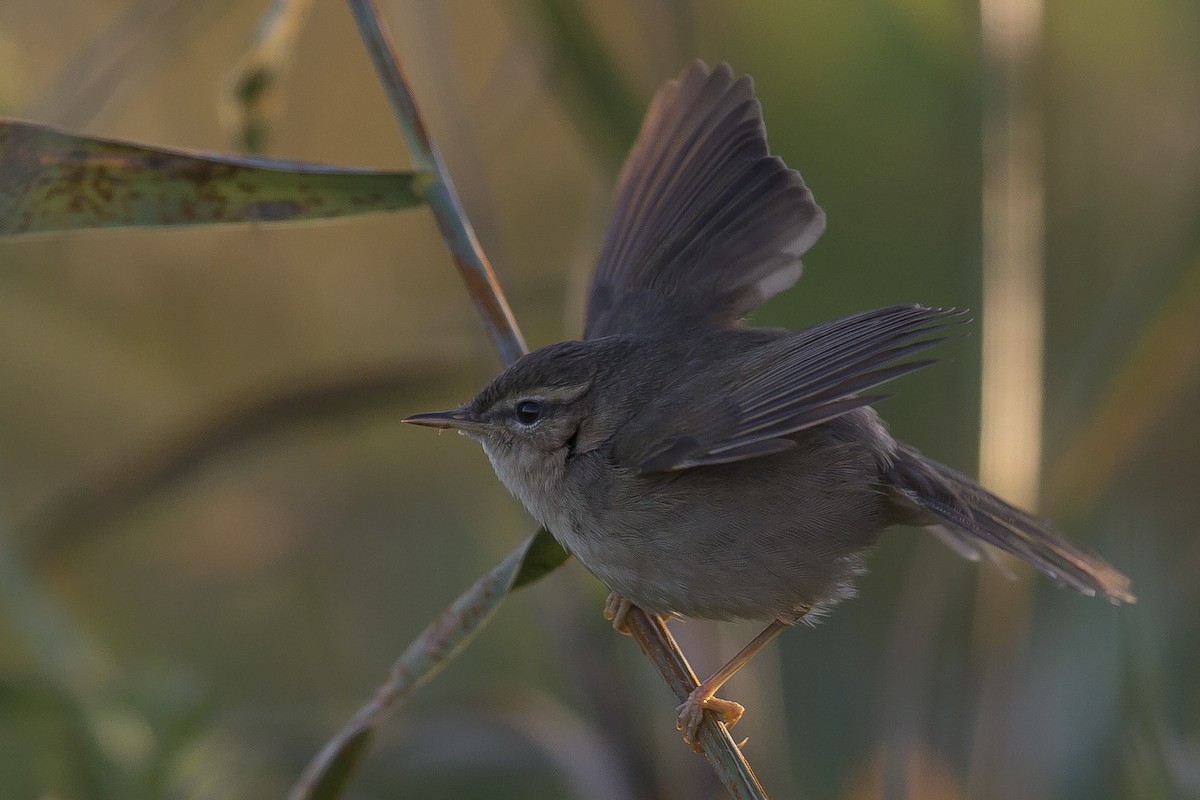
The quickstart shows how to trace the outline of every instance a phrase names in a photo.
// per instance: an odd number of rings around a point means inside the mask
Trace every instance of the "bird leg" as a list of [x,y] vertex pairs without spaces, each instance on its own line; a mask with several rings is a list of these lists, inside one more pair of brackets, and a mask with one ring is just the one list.
[[632,636],[627,623],[627,617],[630,610],[635,606],[627,599],[615,592],[610,592],[606,600],[603,612],[604,618],[611,621],[614,629],[623,635]]
[[699,752],[697,734],[705,710],[713,712],[728,726],[732,727],[741,717],[745,709],[741,704],[716,697],[716,692],[758,652],[790,625],[776,619],[755,637],[725,665],[695,688],[678,708],[677,730],[684,731],[684,740]]

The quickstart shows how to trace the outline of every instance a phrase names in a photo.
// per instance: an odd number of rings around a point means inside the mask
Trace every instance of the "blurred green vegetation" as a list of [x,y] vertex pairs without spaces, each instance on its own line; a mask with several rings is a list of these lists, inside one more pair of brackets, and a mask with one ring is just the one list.
[[[458,592],[520,542],[534,527],[469,441],[400,428],[400,416],[464,400],[498,367],[430,216],[422,210],[332,224],[158,232],[103,232],[0,241],[0,782],[5,798],[279,797],[322,743],[374,689],[394,657]],[[1035,582],[1032,613],[999,664],[981,663],[975,613],[977,576],[996,567],[964,563],[929,538],[898,531],[886,539],[854,599],[817,628],[792,631],[729,685],[746,707],[747,754],[774,797],[924,797],[1150,798],[1200,795],[1200,536],[1197,323],[1200,283],[1200,5],[1178,0],[1048,4],[1038,82],[1046,165],[1046,511],[1133,576],[1140,604],[1120,610]],[[896,302],[979,305],[980,116],[986,98],[974,5],[910,0],[843,3],[540,2],[387,4],[401,51],[431,128],[532,346],[573,335],[618,160],[653,89],[695,55],[754,74],[775,150],[804,173],[831,220],[799,286],[762,310],[758,322],[792,326]],[[574,563],[508,601],[490,628],[382,732],[351,796],[651,798],[716,796],[708,768],[677,740],[669,695],[640,655],[599,617],[603,588]],[[0,113],[158,145],[230,151],[240,134],[217,117],[265,4],[20,1],[0,5]],[[411,166],[345,7],[318,2],[301,34],[265,140],[268,155],[385,168]],[[387,396],[340,403],[239,436],[129,506],[46,528],[46,512],[83,487],[121,480],[198,428],[256,399],[329,379],[383,371],[408,378]],[[972,471],[978,423],[978,337],[945,344],[940,365],[904,382],[881,408],[896,433],[941,460]],[[698,671],[715,667],[753,631],[686,621],[673,626]]]

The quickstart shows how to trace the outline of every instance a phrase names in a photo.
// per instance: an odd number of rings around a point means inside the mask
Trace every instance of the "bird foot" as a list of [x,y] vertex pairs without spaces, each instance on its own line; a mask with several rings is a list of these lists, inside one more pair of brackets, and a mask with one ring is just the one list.
[[678,708],[677,730],[684,731],[684,741],[690,745],[699,753],[701,749],[698,739],[698,732],[705,710],[714,713],[727,727],[731,727],[739,721],[746,709],[741,704],[715,697],[702,686],[698,686]]
[[630,601],[615,592],[610,592],[606,600],[603,612],[604,618],[611,621],[615,631],[627,636],[633,635],[628,627],[627,618],[630,609],[634,607]]

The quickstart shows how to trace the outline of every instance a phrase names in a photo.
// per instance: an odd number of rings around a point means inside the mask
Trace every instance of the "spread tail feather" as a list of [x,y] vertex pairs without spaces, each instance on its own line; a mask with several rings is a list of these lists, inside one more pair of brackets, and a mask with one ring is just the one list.
[[901,444],[887,476],[905,506],[919,509],[918,524],[948,526],[965,537],[953,536],[958,543],[965,544],[963,538],[985,542],[1026,561],[1050,577],[1088,596],[1102,595],[1115,604],[1136,602],[1128,578],[1098,556],[1070,542],[1047,520],[1009,504],[964,475],[927,458],[911,447]]

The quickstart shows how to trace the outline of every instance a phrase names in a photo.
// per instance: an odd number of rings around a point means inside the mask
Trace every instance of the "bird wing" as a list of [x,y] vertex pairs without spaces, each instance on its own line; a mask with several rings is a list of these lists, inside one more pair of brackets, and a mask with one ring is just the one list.
[[779,452],[795,445],[794,434],[882,399],[882,395],[860,394],[893,379],[933,363],[933,359],[903,360],[947,338],[932,334],[963,317],[962,310],[898,306],[853,315],[781,337],[745,355],[725,360],[676,384],[637,415],[613,441],[616,461],[648,474],[740,461]]
[[799,258],[824,231],[825,218],[799,173],[769,154],[761,108],[748,75],[735,80],[727,63],[710,70],[702,61],[695,61],[676,79],[664,84],[653,100],[635,144],[620,173],[607,232],[588,301],[585,338],[668,328],[683,322],[719,327],[730,325],[774,295],[792,286],[802,273]]

